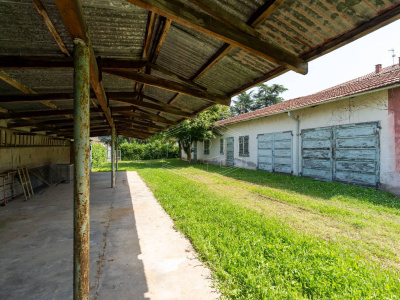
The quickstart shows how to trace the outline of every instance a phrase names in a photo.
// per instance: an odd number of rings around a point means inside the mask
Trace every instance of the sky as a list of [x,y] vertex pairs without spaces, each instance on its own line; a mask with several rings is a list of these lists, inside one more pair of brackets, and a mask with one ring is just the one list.
[[290,71],[265,83],[269,85],[274,84],[280,84],[288,88],[288,91],[282,93],[282,97],[286,100],[308,95],[321,91],[325,89],[367,74],[375,71],[375,64],[382,64],[382,67],[393,65],[392,54],[388,49],[394,49],[396,55],[394,64],[398,63],[400,54],[400,19],[363,37],[310,62],[307,75],[303,75]]

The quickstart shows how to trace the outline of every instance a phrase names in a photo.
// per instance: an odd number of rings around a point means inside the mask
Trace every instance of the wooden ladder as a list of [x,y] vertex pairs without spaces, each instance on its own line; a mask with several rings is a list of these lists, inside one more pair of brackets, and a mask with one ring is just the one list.
[[26,201],[34,196],[34,194],[30,178],[28,169],[25,167],[21,167],[23,168],[17,168],[18,173],[19,177],[21,183],[25,198],[25,202]]

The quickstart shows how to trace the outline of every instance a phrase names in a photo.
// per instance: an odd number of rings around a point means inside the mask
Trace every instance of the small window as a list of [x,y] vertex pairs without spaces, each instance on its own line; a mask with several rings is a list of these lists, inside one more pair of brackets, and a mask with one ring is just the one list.
[[210,140],[204,140],[204,155],[209,155],[210,151]]
[[224,154],[224,140],[222,137],[220,140],[220,154]]
[[249,136],[240,136],[239,139],[239,156],[249,156]]

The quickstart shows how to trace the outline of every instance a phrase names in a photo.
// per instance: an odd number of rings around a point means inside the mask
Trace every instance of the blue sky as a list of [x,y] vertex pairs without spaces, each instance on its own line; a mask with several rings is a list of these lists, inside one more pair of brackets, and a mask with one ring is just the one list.
[[309,70],[307,75],[303,75],[290,71],[283,75],[265,83],[268,84],[281,84],[289,90],[281,95],[286,100],[315,93],[330,87],[364,75],[374,71],[376,64],[382,64],[382,68],[392,65],[392,53],[387,50],[394,49],[396,54],[395,63],[398,63],[398,58],[400,55],[400,20],[398,20],[328,54],[309,62]]

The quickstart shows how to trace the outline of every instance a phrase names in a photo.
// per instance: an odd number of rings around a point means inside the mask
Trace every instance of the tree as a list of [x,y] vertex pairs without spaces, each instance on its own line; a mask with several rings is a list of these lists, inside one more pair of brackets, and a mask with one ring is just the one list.
[[249,112],[253,110],[254,101],[252,97],[252,91],[248,92],[250,93],[243,92],[238,96],[237,100],[233,101],[232,100],[233,104],[230,108],[231,115],[235,116],[240,114]]
[[252,107],[253,110],[255,110],[270,106],[281,102],[285,100],[283,98],[279,96],[282,93],[288,89],[283,86],[278,84],[274,84],[270,86],[269,86],[265,84],[262,84],[257,87],[259,89],[254,97],[254,103]]
[[229,117],[229,108],[225,106],[220,105],[216,105],[203,112],[198,115],[196,119],[188,119],[181,123],[178,127],[170,129],[167,133],[168,136],[175,138],[178,143],[180,148],[186,152],[188,161],[191,162],[191,151],[193,143],[199,141],[210,139],[220,134],[218,130],[214,127],[214,123],[219,120]]
[[249,93],[243,92],[239,95],[237,99],[232,102],[232,106],[230,108],[231,115],[233,116],[252,111],[279,103],[285,100],[279,95],[287,90],[284,86],[276,84],[269,86],[265,84],[260,84],[262,85],[257,86],[257,91],[254,95],[252,90]]

